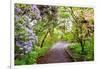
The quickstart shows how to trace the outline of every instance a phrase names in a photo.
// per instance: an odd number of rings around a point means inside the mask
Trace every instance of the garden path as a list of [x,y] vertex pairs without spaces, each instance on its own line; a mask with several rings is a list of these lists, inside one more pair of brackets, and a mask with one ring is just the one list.
[[56,63],[67,62],[71,62],[72,60],[70,56],[65,52],[65,48],[68,48],[66,47],[70,44],[64,41],[59,41],[53,45],[51,49],[47,52],[47,54],[42,57],[40,57],[37,61],[38,64],[51,63]]

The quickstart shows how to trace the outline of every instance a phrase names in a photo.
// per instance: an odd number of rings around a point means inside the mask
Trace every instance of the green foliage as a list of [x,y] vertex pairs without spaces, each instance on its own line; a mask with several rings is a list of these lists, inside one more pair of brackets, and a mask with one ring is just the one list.
[[16,59],[15,61],[15,65],[24,65],[25,63],[25,61],[24,60],[20,60]]
[[73,42],[74,38],[73,34],[71,32],[69,33],[65,33],[63,37],[64,40],[69,42]]
[[[44,46],[41,48],[40,46],[36,46],[36,44],[32,52],[29,53],[24,55],[25,56],[20,56],[20,59],[16,59],[15,61],[15,65],[19,65],[32,64],[36,64],[37,62],[37,58],[41,57],[39,56],[44,56],[48,50],[48,49],[52,47],[53,42],[54,44],[54,39],[53,41],[49,36],[45,41]],[[21,51],[18,51],[19,49],[15,51],[19,52]],[[17,49],[17,48],[16,47],[16,49]]]
[[66,8],[65,7],[61,7],[58,9],[59,13],[58,12],[59,17],[65,18],[69,17],[69,13],[67,11],[66,13]]
[[[94,60],[94,42],[93,41],[95,40],[91,39],[92,40],[88,41],[85,42],[84,51],[85,60],[87,61],[91,61]],[[79,43],[75,43],[73,44],[68,47],[72,52],[73,57],[78,61],[81,61],[82,60],[81,56],[82,57],[81,51],[81,47]]]
[[[15,32],[14,30],[15,37],[20,35],[17,34],[20,34],[24,36],[21,36],[20,40],[24,41],[28,41],[29,39],[29,37],[27,36],[29,32],[25,31],[25,29],[21,27],[24,27],[24,22],[27,22],[23,16],[26,12],[28,16],[29,14],[30,20],[35,20],[36,22],[36,24],[34,24],[33,29],[32,29],[34,33],[38,38],[38,42],[32,46],[33,50],[30,52],[26,54],[22,51],[20,47],[16,46],[15,47],[15,65],[35,64],[37,63],[37,59],[42,56],[44,56],[47,52],[53,45],[54,43],[58,41],[62,41],[62,40],[73,44],[69,46],[69,48],[72,52],[72,54],[76,60],[80,61],[81,60],[82,52],[81,53],[82,47],[80,41],[85,42],[84,47],[84,52],[85,60],[87,60],[89,61],[94,59],[94,34],[93,27],[94,23],[93,14],[93,9],[89,8],[88,10],[88,8],[66,7],[60,6],[62,7],[56,6],[46,6],[40,5],[42,6],[37,5],[37,7],[39,10],[41,15],[41,19],[36,19],[35,15],[36,15],[32,10],[32,5],[24,4],[16,4],[14,9],[19,8],[23,11],[19,12],[16,12],[15,15]],[[68,23],[72,22],[72,26],[70,31],[67,30],[67,27],[69,27]],[[20,19],[17,22],[16,16],[17,14]],[[42,42],[43,42],[43,46],[41,47]],[[43,36],[47,35],[46,36],[46,37]],[[44,38],[44,43],[43,41]],[[47,32],[48,30],[48,34]],[[88,23],[85,23],[86,22]]]

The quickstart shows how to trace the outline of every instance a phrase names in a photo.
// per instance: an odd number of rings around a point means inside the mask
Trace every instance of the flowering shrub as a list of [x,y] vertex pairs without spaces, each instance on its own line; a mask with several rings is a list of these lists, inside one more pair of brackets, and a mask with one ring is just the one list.
[[[79,50],[78,51],[79,53],[82,48],[82,50],[80,56],[83,57],[83,56],[87,56],[88,57],[84,57],[82,60],[85,58],[89,60],[93,59],[93,57],[91,57],[93,53],[92,47],[93,45],[93,40],[90,39],[93,37],[94,33],[93,28],[94,30],[93,24],[94,26],[93,13],[93,9],[89,8],[83,8],[59,6],[52,6],[44,5],[26,4],[15,4],[15,10],[14,8],[15,13],[14,20],[14,25],[15,47],[15,65],[30,64],[38,63],[38,60],[42,55],[43,57],[54,44],[55,42],[62,41],[66,42],[80,44],[78,45],[76,45],[76,50],[74,49],[76,52],[78,48]],[[84,52],[89,52],[87,51],[91,52],[91,54],[86,53]],[[90,48],[87,46],[89,46],[92,45],[90,50],[89,50]],[[88,13],[88,15],[85,14]],[[77,47],[79,46],[79,48]],[[85,47],[82,47],[83,46]],[[77,52],[75,53],[76,54]]]
[[19,48],[25,52],[23,53],[27,53],[31,51],[33,47],[31,47],[35,45],[33,44],[36,44],[38,42],[38,38],[33,31],[34,24],[37,23],[34,21],[38,21],[36,20],[41,18],[39,9],[38,9],[36,5],[28,5],[30,6],[24,5],[15,5],[15,45],[21,47]]

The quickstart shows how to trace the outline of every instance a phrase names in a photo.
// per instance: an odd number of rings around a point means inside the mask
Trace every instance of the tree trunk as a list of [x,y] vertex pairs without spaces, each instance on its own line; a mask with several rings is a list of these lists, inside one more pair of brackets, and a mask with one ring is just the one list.
[[82,41],[80,41],[81,49],[81,53],[85,52],[84,51],[84,46]]
[[81,56],[80,58],[83,62],[85,59],[84,49],[84,45],[82,41],[80,42],[81,46]]
[[48,29],[41,43],[40,47],[42,48],[45,40],[49,32],[49,29]]

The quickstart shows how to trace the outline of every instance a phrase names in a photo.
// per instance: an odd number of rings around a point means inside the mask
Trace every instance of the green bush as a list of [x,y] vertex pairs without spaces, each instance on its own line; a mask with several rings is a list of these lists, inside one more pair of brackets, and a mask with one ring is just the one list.
[[63,39],[66,41],[72,42],[74,39],[73,38],[73,34],[71,33],[66,33],[65,35],[64,33]]
[[[84,51],[85,60],[88,61],[94,60],[94,44],[92,39],[91,41],[87,41],[85,42]],[[79,43],[75,43],[73,44],[68,47],[72,52],[73,57],[78,61],[79,61],[83,58],[81,58],[82,56],[81,51],[81,47]]]

